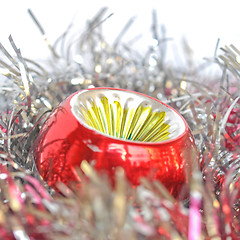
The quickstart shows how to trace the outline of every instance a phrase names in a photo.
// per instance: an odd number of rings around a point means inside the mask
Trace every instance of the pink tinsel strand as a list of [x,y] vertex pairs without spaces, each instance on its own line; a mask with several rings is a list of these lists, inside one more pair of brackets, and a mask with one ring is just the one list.
[[202,201],[202,196],[200,193],[200,192],[195,191],[190,193],[190,203],[189,218],[189,222],[188,239],[191,240],[199,240],[201,235],[201,216],[200,209]]

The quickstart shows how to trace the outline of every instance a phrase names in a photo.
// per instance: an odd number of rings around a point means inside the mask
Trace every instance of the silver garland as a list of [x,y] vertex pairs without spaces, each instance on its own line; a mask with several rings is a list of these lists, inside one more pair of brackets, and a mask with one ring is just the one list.
[[[10,35],[9,40],[16,56],[11,56],[1,43],[0,71],[3,75],[4,82],[1,87],[0,150],[0,194],[1,198],[0,213],[0,239],[7,239],[189,239],[236,239],[240,237],[239,196],[240,192],[239,183],[239,134],[240,51],[233,45],[222,48],[220,57],[216,55],[206,61],[207,65],[218,66],[222,73],[221,77],[217,76],[203,81],[202,66],[194,65],[189,54],[185,50],[188,66],[177,68],[168,63],[165,57],[169,38],[167,38],[165,28],[158,26],[156,11],[153,12],[152,35],[153,43],[143,56],[132,47],[134,41],[126,43],[122,40],[125,33],[131,29],[133,18],[125,25],[113,44],[108,44],[101,31],[105,21],[110,21],[110,15],[105,16],[107,9],[103,7],[87,25],[82,34],[72,34],[70,26],[53,45],[49,43],[45,31],[30,9],[30,15],[42,34],[51,53],[47,63],[43,65],[33,60],[24,58]],[[193,132],[200,154],[199,170],[194,172],[188,188],[190,192],[189,202],[184,199],[174,199],[159,182],[150,183],[145,178],[136,190],[130,188],[121,169],[116,174],[116,189],[111,189],[107,179],[96,172],[85,162],[82,169],[85,174],[81,177],[85,183],[83,189],[77,193],[62,184],[58,185],[61,195],[57,194],[44,183],[36,170],[31,153],[31,146],[48,114],[64,99],[75,91],[93,87],[113,87],[130,89],[150,95],[176,108],[186,119]],[[85,175],[91,180],[86,180]]]

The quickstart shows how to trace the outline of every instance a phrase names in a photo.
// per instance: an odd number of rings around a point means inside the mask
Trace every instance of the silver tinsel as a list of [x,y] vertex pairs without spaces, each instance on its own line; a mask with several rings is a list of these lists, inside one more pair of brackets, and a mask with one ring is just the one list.
[[[194,65],[187,50],[185,50],[188,66],[177,68],[167,62],[165,56],[169,38],[166,35],[165,28],[158,25],[156,11],[153,12],[152,35],[153,43],[144,55],[134,50],[131,44],[123,42],[122,38],[127,31],[131,31],[132,19],[125,25],[113,44],[107,43],[102,32],[105,20],[110,21],[111,14],[105,16],[107,9],[103,7],[91,21],[87,22],[85,30],[80,34],[72,34],[70,26],[53,45],[49,43],[44,29],[30,10],[30,14],[44,38],[47,45],[51,52],[51,56],[44,65],[33,60],[24,58],[10,35],[9,40],[15,53],[13,57],[1,44],[0,70],[4,77],[1,86],[0,151],[0,194],[1,198],[0,213],[0,239],[7,239],[212,239],[238,239],[240,235],[239,196],[240,192],[239,165],[240,113],[239,109],[240,75],[240,51],[232,45],[221,48],[221,54],[205,61],[208,66],[218,66],[222,74],[203,81],[202,66]],[[49,112],[74,91],[92,87],[113,87],[130,89],[150,95],[174,107],[184,116],[191,128],[197,144],[200,156],[199,170],[192,174],[191,184],[185,187],[190,191],[189,199],[174,199],[159,182],[149,183],[145,178],[137,189],[131,189],[127,182],[121,169],[116,174],[117,188],[112,190],[106,178],[97,174],[91,166],[84,162],[82,169],[85,175],[79,172],[85,187],[79,192],[75,192],[62,184],[58,184],[61,194],[57,194],[44,183],[36,170],[31,153],[32,144]],[[90,181],[85,178],[86,174]]]

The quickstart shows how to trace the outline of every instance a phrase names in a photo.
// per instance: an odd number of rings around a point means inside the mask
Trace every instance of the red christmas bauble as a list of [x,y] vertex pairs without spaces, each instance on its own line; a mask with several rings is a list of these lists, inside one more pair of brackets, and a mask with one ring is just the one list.
[[43,125],[39,135],[33,147],[33,152],[37,167],[42,177],[50,186],[55,187],[57,182],[61,181],[68,185],[72,182],[76,180],[73,170],[76,166],[80,166],[83,159],[93,163],[94,167],[97,171],[106,171],[113,182],[116,167],[120,166],[124,169],[127,178],[133,186],[139,185],[141,177],[148,177],[153,180],[160,180],[174,196],[177,196],[183,184],[187,182],[187,170],[191,168],[192,161],[196,161],[196,148],[193,137],[186,122],[175,110],[158,100],[140,93],[127,90],[107,88],[95,88],[77,92],[73,94],[60,104],[52,113]]
[[233,151],[238,149],[240,145],[240,131],[239,133],[240,127],[240,109],[238,108],[233,108],[228,118],[227,123],[225,130],[226,130],[225,139],[225,146],[228,150]]

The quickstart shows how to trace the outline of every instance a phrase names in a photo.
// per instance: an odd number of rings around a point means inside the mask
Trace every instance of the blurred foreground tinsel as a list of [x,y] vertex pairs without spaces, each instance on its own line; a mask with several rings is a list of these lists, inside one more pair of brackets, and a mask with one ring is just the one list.
[[[145,239],[240,239],[240,178],[239,174],[240,160],[239,148],[240,142],[240,102],[239,98],[240,86],[240,51],[232,45],[221,49],[221,55],[207,60],[208,64],[217,65],[222,72],[221,77],[202,78],[200,68],[195,66],[188,54],[186,67],[177,68],[167,63],[164,58],[167,41],[164,30],[158,26],[156,13],[153,11],[152,38],[154,43],[143,56],[135,51],[130,43],[123,43],[121,39],[132,23],[131,19],[120,33],[113,44],[109,45],[101,32],[107,9],[103,8],[92,20],[87,22],[86,30],[79,35],[70,36],[71,26],[53,45],[49,44],[44,31],[31,11],[29,12],[42,34],[52,54],[47,63],[43,65],[23,57],[10,35],[9,40],[15,52],[13,56],[1,45],[0,71],[5,77],[1,89],[2,112],[0,119],[0,195],[1,199],[0,210],[0,239]],[[200,155],[199,166],[195,166],[189,186],[185,186],[184,191],[189,190],[190,194],[187,200],[180,196],[175,200],[160,183],[142,179],[142,185],[133,190],[125,180],[123,169],[116,171],[116,188],[112,190],[106,176],[101,176],[85,161],[81,166],[85,176],[77,170],[83,186],[80,191],[75,191],[60,183],[58,187],[61,194],[57,194],[44,183],[36,170],[31,154],[31,146],[44,120],[55,106],[72,93],[81,89],[100,86],[131,89],[156,97],[177,109],[186,119],[193,132]]]

